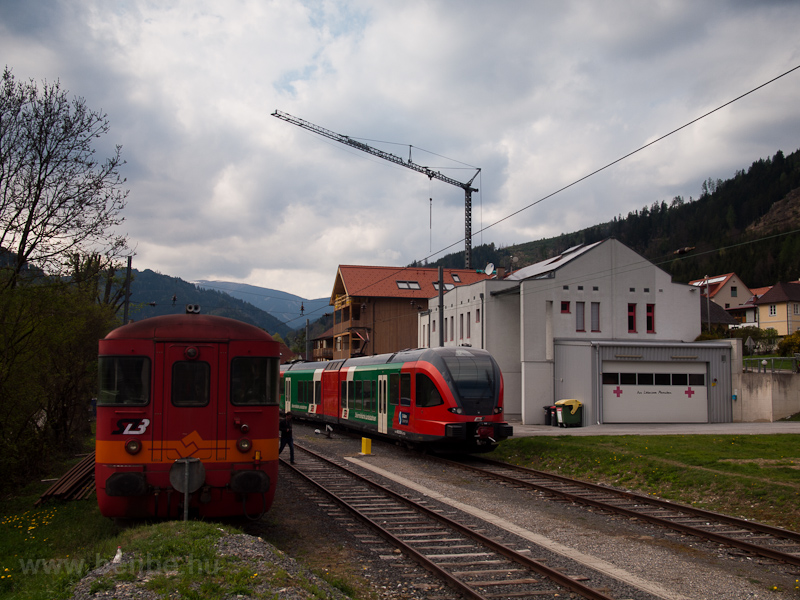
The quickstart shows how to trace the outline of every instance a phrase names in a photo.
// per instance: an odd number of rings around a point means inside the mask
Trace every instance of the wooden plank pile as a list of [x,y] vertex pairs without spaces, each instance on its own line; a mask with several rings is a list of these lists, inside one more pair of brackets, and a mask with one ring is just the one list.
[[93,451],[60,478],[46,491],[45,491],[35,503],[35,507],[49,499],[56,498],[63,500],[78,500],[87,498],[94,492],[95,488],[94,474],[95,460],[95,454]]

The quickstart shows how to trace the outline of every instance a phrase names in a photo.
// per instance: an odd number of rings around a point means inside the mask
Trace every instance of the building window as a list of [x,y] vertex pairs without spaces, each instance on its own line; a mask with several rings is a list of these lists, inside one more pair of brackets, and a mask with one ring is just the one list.
[[773,304],[769,305],[769,316],[774,317],[772,316],[777,316],[777,306],[776,304]]
[[463,313],[459,315],[459,339],[462,340],[464,339],[464,315]]
[[467,328],[466,335],[467,339],[471,339],[471,313],[467,312],[467,318],[466,322]]
[[[451,283],[445,283],[444,286],[445,291],[449,291],[454,289],[455,285]],[[433,286],[436,291],[440,290],[439,289],[439,283],[434,281]]]
[[576,302],[576,331],[581,332],[585,331],[584,312],[585,302]]
[[591,302],[591,331],[596,332],[600,331],[599,319],[600,315],[600,302]]
[[800,304],[795,303],[793,306],[794,315],[800,315]]
[[481,317],[480,313],[480,309],[476,309],[476,317],[475,321],[476,323],[480,323],[480,319]]
[[445,316],[443,319],[443,326],[442,324],[443,330],[443,334],[442,339],[447,342],[447,319]]
[[452,315],[450,318],[450,341],[454,341],[455,337],[454,317]]
[[570,302],[568,301],[562,301],[561,304],[561,313],[568,314],[570,313]]
[[636,304],[631,302],[628,306],[628,333],[636,333]]
[[731,296],[732,297],[738,297],[738,291],[737,286],[731,286],[730,290]]
[[655,333],[655,304],[646,304],[646,321],[647,333]]
[[431,330],[434,334],[436,331],[436,320],[432,320],[431,326]]
[[416,281],[401,281],[397,280],[396,283],[399,289],[414,289],[418,290],[421,289],[420,284]]
[[455,273],[453,273],[452,276],[452,278],[455,282],[460,283],[461,281],[459,275]]

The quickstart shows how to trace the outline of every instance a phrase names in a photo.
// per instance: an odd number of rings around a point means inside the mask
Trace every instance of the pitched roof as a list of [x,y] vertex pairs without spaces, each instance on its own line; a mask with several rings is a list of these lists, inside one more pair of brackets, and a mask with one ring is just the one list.
[[731,278],[735,276],[735,273],[728,273],[728,274],[713,276],[706,278],[690,281],[688,284],[696,287],[705,288],[707,281],[710,292],[710,297],[713,298],[725,285]]
[[701,322],[704,324],[709,321],[709,313],[710,315],[712,324],[733,325],[739,323],[728,312],[727,310],[713,302],[706,302],[704,296],[701,299]]
[[570,248],[559,255],[520,269],[506,277],[506,280],[521,280],[534,278],[538,278],[546,274],[556,270],[604,242],[603,240],[586,246],[581,245]]
[[[428,299],[437,296],[438,268],[422,267],[397,267],[340,265],[332,293],[330,304],[334,304],[336,297],[341,295],[371,297],[422,299]],[[463,285],[469,285],[492,277],[469,269],[450,269],[444,268],[444,282],[446,290]]]
[[784,302],[800,302],[800,283],[777,283],[768,291],[759,298],[753,302],[757,305],[781,303]]

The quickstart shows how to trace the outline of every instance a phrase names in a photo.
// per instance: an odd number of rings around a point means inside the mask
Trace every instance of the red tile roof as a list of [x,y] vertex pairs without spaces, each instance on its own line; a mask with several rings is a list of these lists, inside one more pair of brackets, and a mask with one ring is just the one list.
[[[331,297],[331,305],[339,295],[348,295],[352,297],[370,297],[426,299],[436,296],[438,292],[434,285],[438,280],[438,268],[422,267],[393,267],[340,265]],[[493,277],[468,269],[450,269],[444,268],[444,282],[446,290],[450,285],[459,286],[472,284]]]

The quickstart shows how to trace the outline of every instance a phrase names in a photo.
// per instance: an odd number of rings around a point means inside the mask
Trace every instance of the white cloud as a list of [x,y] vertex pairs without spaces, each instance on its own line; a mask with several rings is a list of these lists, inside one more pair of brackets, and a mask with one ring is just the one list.
[[[697,196],[704,178],[725,178],[759,158],[800,147],[800,70],[615,166],[509,219],[503,218],[800,63],[799,4],[788,2],[561,2],[413,1],[395,4],[363,0],[181,1],[167,4],[144,0],[52,2],[0,4],[0,50],[17,77],[54,80],[110,115],[112,134],[102,144],[122,143],[130,193],[124,228],[136,249],[136,266],[184,278],[241,281],[311,297],[328,296],[338,264],[407,264],[456,243],[464,234],[463,191],[330,141],[269,116],[276,108],[406,158],[412,143],[414,160],[464,182],[475,172],[422,149],[482,168],[473,200],[473,231],[501,220],[473,241],[505,245],[577,230],[676,195]],[[429,198],[433,198],[433,229],[429,228]]]

